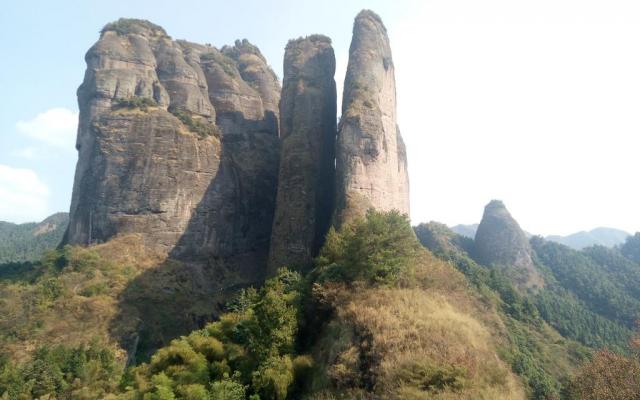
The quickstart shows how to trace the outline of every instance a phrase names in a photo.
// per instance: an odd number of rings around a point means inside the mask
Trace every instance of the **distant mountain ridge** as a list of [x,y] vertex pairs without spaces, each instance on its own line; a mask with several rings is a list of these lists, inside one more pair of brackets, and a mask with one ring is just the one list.
[[563,244],[578,250],[594,245],[601,245],[607,247],[613,247],[624,243],[627,238],[631,235],[624,231],[612,228],[600,227],[587,232],[586,230],[565,236],[552,235],[545,238],[548,240]]
[[0,221],[0,263],[28,261],[33,261],[38,260],[43,252],[56,247],[60,242],[68,224],[69,216],[67,212],[60,212],[52,215],[40,222],[17,224],[8,222]]
[[[631,235],[625,231],[613,228],[603,227],[599,227],[589,231],[581,231],[566,236],[556,235],[550,235],[545,237],[545,239],[551,241],[565,245],[574,249],[580,250],[587,247],[595,245],[599,245],[607,247],[612,247],[623,244],[627,238]],[[478,228],[478,224],[460,224],[449,228],[456,233],[463,236],[468,237],[473,239]],[[526,236],[532,236],[528,232]]]

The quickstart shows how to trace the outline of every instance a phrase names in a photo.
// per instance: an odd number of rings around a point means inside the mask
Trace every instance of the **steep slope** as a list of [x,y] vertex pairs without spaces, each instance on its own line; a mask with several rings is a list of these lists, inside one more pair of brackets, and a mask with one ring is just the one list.
[[60,242],[67,227],[69,216],[67,213],[56,213],[37,223],[16,224],[0,221],[0,264],[11,262],[34,261],[39,259],[44,251],[55,248]]
[[394,67],[387,32],[379,16],[365,9],[355,19],[343,94],[342,111],[336,150],[336,169],[337,179],[336,222],[340,224],[356,216],[362,216],[369,207],[381,210],[396,209],[403,213],[409,213],[409,186],[405,146],[397,124]]
[[[546,292],[540,293],[543,304],[542,311],[558,323],[558,329],[591,346],[616,348],[625,351],[631,332],[640,314],[640,293],[636,287],[640,282],[640,269],[638,264],[626,258],[616,250],[603,247],[593,247],[580,251],[535,237],[531,242],[538,262],[548,268],[550,276],[548,280],[552,283]],[[580,308],[587,310],[578,312]]]
[[309,37],[289,41],[286,47],[284,59],[284,81],[280,106],[281,124],[281,157],[279,175],[277,202],[271,239],[270,262],[271,275],[278,268],[285,265],[295,268],[308,268],[319,250],[329,226],[333,210],[335,178],[336,103],[335,58],[330,39],[324,36],[314,35]]
[[521,289],[537,289],[544,286],[544,281],[541,275],[534,266],[531,247],[525,233],[509,213],[503,203],[497,200],[492,200],[485,208],[484,214],[475,236],[475,243],[474,256],[480,264],[489,265],[494,265],[504,268],[507,273]]
[[508,332],[508,344],[502,348],[503,357],[511,364],[513,370],[521,375],[528,389],[529,397],[535,399],[559,398],[567,379],[588,353],[587,349],[570,339],[562,337],[559,333],[543,320],[536,307],[535,299],[516,290],[511,281],[497,269],[475,263],[470,257],[468,251],[473,250],[473,241],[466,237],[457,234],[442,224],[433,222],[426,224],[421,224],[414,228],[421,243],[440,258],[449,261],[460,271],[485,302],[494,305]]
[[407,220],[395,213],[368,212],[365,219],[359,219],[330,234],[317,262],[313,292],[316,307],[309,310],[310,315],[330,315],[320,330],[312,326],[307,329],[319,336],[311,351],[318,363],[311,382],[312,399],[337,398],[434,399],[525,399],[522,383],[509,369],[506,363],[497,356],[499,350],[508,344],[507,332],[495,310],[470,291],[463,275],[419,246]]

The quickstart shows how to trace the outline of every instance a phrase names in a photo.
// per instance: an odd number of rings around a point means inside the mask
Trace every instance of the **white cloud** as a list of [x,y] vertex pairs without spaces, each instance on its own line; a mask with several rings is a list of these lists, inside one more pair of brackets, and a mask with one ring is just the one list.
[[46,217],[50,212],[48,204],[49,196],[49,189],[40,179],[34,171],[29,169],[16,168],[0,164],[0,220],[20,223],[34,221],[39,221]]
[[60,148],[74,150],[78,118],[78,112],[63,108],[52,108],[39,114],[30,120],[17,122],[16,127],[19,132],[29,137],[40,141],[46,144]]

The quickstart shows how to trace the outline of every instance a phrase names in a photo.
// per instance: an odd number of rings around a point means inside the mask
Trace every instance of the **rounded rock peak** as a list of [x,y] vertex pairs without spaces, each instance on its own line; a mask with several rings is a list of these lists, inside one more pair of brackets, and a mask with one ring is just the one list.
[[360,21],[366,20],[370,20],[382,26],[382,28],[386,30],[382,21],[381,17],[373,11],[368,9],[362,9],[357,15],[355,19],[356,23],[356,24]]
[[485,212],[490,211],[498,211],[502,210],[507,211],[506,207],[503,201],[495,199],[492,199],[485,207]]
[[145,36],[155,36],[166,37],[168,36],[166,32],[162,27],[147,20],[128,18],[121,18],[116,21],[106,24],[101,31],[101,34],[111,31],[115,32],[119,35],[139,34]]
[[236,39],[233,46],[226,45],[221,48],[220,51],[227,56],[237,60],[239,58],[243,55],[248,54],[254,55],[260,59],[263,63],[267,64],[266,58],[262,54],[258,47],[245,38],[241,40],[240,39]]
[[331,38],[327,36],[320,34],[313,34],[308,36],[307,36],[289,40],[286,46],[286,50],[287,49],[293,48],[300,45],[304,43],[311,43],[315,45],[322,45],[331,46],[332,42]]

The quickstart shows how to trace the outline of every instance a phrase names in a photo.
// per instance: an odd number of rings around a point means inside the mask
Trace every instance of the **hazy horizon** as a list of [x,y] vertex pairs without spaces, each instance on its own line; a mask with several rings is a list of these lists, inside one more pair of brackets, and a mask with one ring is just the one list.
[[634,184],[640,132],[640,74],[640,52],[636,51],[640,28],[640,4],[630,1],[612,1],[603,6],[594,1],[541,1],[531,5],[504,1],[399,1],[392,4],[380,0],[307,4],[291,1],[247,1],[241,10],[233,5],[191,1],[176,10],[175,3],[154,1],[77,4],[71,1],[14,3],[6,5],[0,19],[0,48],[7,61],[0,82],[5,91],[0,109],[0,220],[15,222],[38,221],[55,212],[68,211],[77,155],[74,148],[77,118],[76,89],[84,77],[84,54],[98,38],[101,26],[120,17],[145,18],[164,27],[170,36],[220,46],[245,37],[258,46],[281,79],[284,48],[288,39],[320,32],[332,38],[337,60],[336,83],[341,94],[353,19],[361,8],[370,8],[381,16],[389,32],[396,69],[399,123],[408,151],[411,192],[411,215],[413,224],[434,220],[450,225],[479,223],[485,204],[494,198],[501,199],[521,226],[534,234],[563,235],[605,226],[633,233],[640,230],[640,188]]

